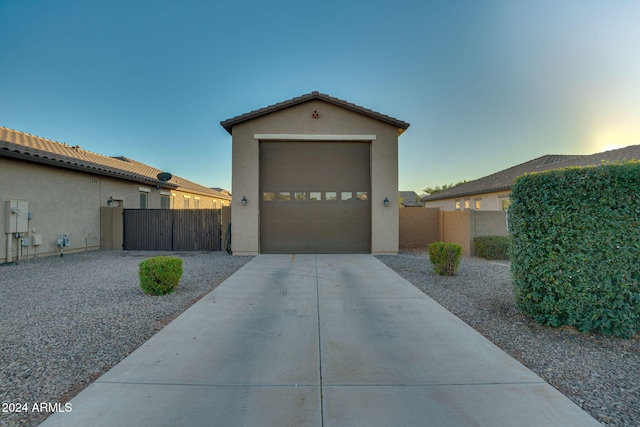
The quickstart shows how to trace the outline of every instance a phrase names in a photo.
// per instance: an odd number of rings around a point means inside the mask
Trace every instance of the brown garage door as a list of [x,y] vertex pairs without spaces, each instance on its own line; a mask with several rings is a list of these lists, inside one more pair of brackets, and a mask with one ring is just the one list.
[[260,142],[260,252],[265,253],[371,253],[370,154],[370,142]]

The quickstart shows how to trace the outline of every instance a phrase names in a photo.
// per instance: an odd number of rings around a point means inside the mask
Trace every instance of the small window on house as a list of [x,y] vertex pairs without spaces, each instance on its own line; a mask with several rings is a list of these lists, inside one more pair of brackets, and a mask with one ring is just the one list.
[[316,201],[322,200],[321,199],[321,192],[310,192],[309,195],[309,200]]
[[168,195],[161,195],[161,209],[170,209],[170,196]]
[[198,198],[194,198],[194,209],[199,209],[200,207],[200,200]]
[[474,202],[474,206],[476,210],[480,210],[481,208],[481,199],[475,199]]
[[333,201],[337,200],[337,193],[335,192],[326,192],[325,195],[325,200],[329,201]]
[[304,192],[295,192],[294,195],[295,200],[301,201],[306,199],[306,193]]
[[460,210],[461,206],[461,202],[460,200],[456,200],[455,203],[455,208],[456,210]]
[[185,197],[184,199],[183,206],[184,209],[189,209],[190,206],[189,202],[189,198]]
[[139,193],[140,205],[140,209],[147,209],[148,207],[148,194],[145,192],[141,192]]
[[366,192],[358,192],[356,193],[356,197],[358,200],[362,200],[364,201],[368,200],[368,193]]
[[508,210],[511,203],[510,198],[504,198],[500,200],[501,204],[501,209],[504,211]]
[[470,201],[469,199],[465,199],[464,202],[464,208],[466,209],[470,209]]
[[351,200],[353,197],[353,193],[351,192],[341,192],[341,200],[344,201]]
[[279,192],[279,201],[290,201],[291,199],[291,193],[289,192]]

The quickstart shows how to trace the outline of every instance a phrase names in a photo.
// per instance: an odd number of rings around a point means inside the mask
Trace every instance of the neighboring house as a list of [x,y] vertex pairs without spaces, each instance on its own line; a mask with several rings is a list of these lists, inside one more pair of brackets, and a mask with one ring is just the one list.
[[461,210],[488,210],[492,211],[508,209],[510,201],[511,187],[516,177],[526,174],[570,167],[594,166],[607,162],[616,162],[640,159],[640,145],[634,145],[615,150],[586,155],[546,155],[476,180],[464,183],[449,189],[432,194],[421,199],[425,207],[438,207],[446,211]]
[[220,193],[227,195],[227,196],[231,197],[231,192],[225,189],[217,187],[210,188]]
[[[71,244],[64,251],[74,251],[96,249],[100,247],[100,207],[117,206],[136,209],[140,208],[193,209],[218,208],[231,202],[230,195],[202,186],[177,176],[163,183],[157,177],[160,170],[125,157],[110,157],[90,152],[78,146],[72,146],[6,128],[0,126],[0,223],[4,228],[0,241],[0,263],[8,260],[7,253],[12,259],[36,253],[40,256],[60,252],[57,242],[65,233]],[[16,221],[20,223],[22,231],[16,235],[14,230]],[[11,213],[11,207],[16,208],[19,213]],[[21,209],[17,209],[16,202],[20,202]]]
[[409,127],[408,123],[345,101],[317,92],[310,93],[223,121],[221,125],[232,135],[233,153],[232,181],[234,198],[232,213],[232,252],[237,255],[252,255],[260,253],[397,253],[399,237],[397,196],[398,192],[398,137]]
[[423,206],[417,193],[412,191],[400,191],[398,194],[398,198],[400,207],[423,207]]

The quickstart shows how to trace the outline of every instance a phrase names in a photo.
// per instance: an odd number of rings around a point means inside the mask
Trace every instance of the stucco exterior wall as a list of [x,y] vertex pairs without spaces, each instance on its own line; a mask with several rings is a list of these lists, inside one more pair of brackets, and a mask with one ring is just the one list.
[[[371,147],[372,254],[397,254],[399,241],[397,195],[398,189],[398,139],[396,127],[357,113],[320,100],[313,100],[308,102],[285,109],[238,124],[233,127],[233,145],[232,192],[235,196],[232,205],[232,250],[235,255],[255,255],[259,252],[259,141],[254,135],[292,134],[297,135],[375,135]],[[386,196],[390,201],[389,207],[384,207],[383,202]],[[247,206],[242,206],[241,201],[244,196],[247,200]],[[319,118],[312,118],[313,111],[319,112]]]
[[507,236],[508,232],[506,226],[506,211],[479,211],[475,210],[449,211],[440,210],[440,225],[439,240],[449,243],[455,243],[462,246],[464,255],[475,255],[473,238],[480,236]]
[[195,200],[199,199],[199,205],[198,209],[206,209],[219,208],[230,205],[229,200],[215,198],[208,196],[178,190],[161,188],[159,190],[152,186],[124,181],[106,177],[101,177],[97,176],[101,184],[101,204],[106,206],[106,202],[111,196],[115,201],[117,206],[123,207],[126,209],[136,209],[140,208],[140,192],[145,192],[147,195],[147,208],[152,209],[161,209],[161,197],[166,196],[170,198],[170,209],[185,209],[184,201],[186,197],[189,201],[189,209],[195,209]]
[[401,248],[422,248],[426,247],[431,243],[438,241],[439,237],[439,214],[440,210],[437,208],[426,208],[413,207],[409,208],[403,208],[399,209],[399,244]]
[[66,232],[69,236],[71,245],[63,250],[70,252],[100,248],[100,221],[98,208],[101,202],[101,180],[98,176],[11,159],[0,158],[0,182],[2,182],[2,205],[0,209],[0,224],[3,228],[0,237],[0,262],[7,261],[7,239],[11,237],[4,230],[6,212],[4,208],[4,200],[24,200],[28,202],[28,209],[31,215],[28,225],[28,238],[34,234],[42,236],[42,245],[37,247],[19,248],[18,240],[12,237],[11,259],[16,260],[19,250],[25,258],[28,251],[32,257],[37,250],[38,256],[56,254],[61,251],[56,241]]
[[[154,186],[78,171],[10,158],[0,157],[0,181],[2,188],[0,199],[0,263],[7,261],[7,241],[10,235],[5,232],[5,200],[24,200],[28,202],[31,215],[28,227],[28,235],[24,236],[30,243],[31,235],[42,235],[42,244],[37,247],[32,246],[19,248],[19,241],[13,237],[11,243],[11,259],[15,260],[19,255],[33,257],[36,252],[38,256],[57,255],[61,252],[57,242],[65,232],[69,236],[71,245],[63,249],[65,253],[97,249],[101,246],[100,208],[108,206],[107,201],[111,196],[117,205],[129,209],[140,209],[140,194],[141,190],[147,194],[148,208],[161,208],[161,194],[175,194],[180,201],[177,207],[182,208],[183,195],[188,193],[181,191],[161,189],[157,190]],[[191,194],[191,198],[201,197],[200,208],[212,208],[214,199],[209,196]]]
[[458,244],[462,246],[463,252],[466,256],[472,254],[471,241],[471,234],[472,228],[470,216],[472,212],[468,210],[464,211],[448,211],[440,210],[440,226],[439,241]]
[[507,229],[506,216],[506,211],[474,211],[475,229],[473,235],[474,237],[483,236],[508,236],[509,234]]

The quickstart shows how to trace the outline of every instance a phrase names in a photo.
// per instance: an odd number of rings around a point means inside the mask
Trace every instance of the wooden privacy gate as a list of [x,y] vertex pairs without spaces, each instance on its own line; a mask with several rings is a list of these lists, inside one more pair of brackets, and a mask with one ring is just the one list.
[[181,210],[159,209],[123,209],[124,250],[208,251],[216,251],[221,250],[221,211],[217,209],[190,209]]

